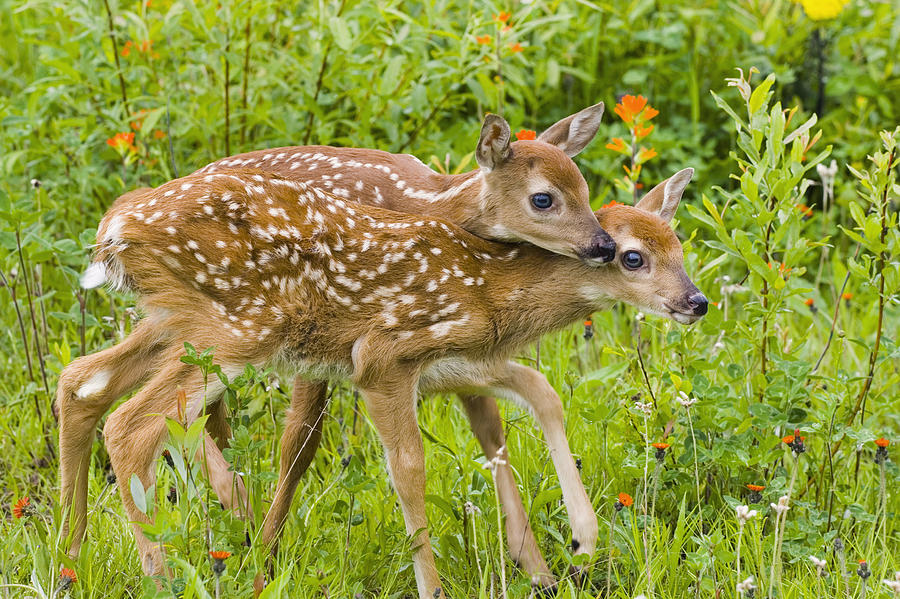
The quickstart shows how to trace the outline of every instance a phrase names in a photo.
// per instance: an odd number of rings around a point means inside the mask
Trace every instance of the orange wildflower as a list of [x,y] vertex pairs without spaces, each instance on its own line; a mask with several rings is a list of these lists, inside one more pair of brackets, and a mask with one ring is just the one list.
[[633,133],[637,139],[642,139],[651,133],[654,128],[654,125],[650,125],[646,127],[636,124],[633,129]]
[[759,492],[765,489],[765,485],[747,484],[746,487],[751,491],[755,492]]
[[157,139],[163,139],[166,137],[166,133],[160,129],[156,129],[155,131],[154,129],[154,137]]
[[607,203],[602,205],[601,209],[611,208],[610,207],[623,205],[623,204],[614,200],[611,200],[611,201]]
[[509,45],[509,48],[512,53],[516,53],[524,51],[523,50],[523,48],[520,43],[517,42]]
[[853,294],[850,292],[844,292],[841,297],[845,300],[849,302],[853,297]]
[[633,498],[629,494],[622,492],[624,493],[619,493],[617,498],[619,503],[621,503],[625,507],[629,507],[633,505]]
[[657,152],[652,148],[648,149],[643,147],[641,147],[636,156],[636,161],[639,165],[657,156]]
[[814,302],[813,298],[807,298],[804,303],[805,303],[806,306],[811,307],[813,306]]
[[504,11],[494,15],[494,20],[498,22],[505,23],[510,19],[511,15],[509,12]]
[[26,496],[19,499],[14,505],[12,511],[13,514],[16,519],[20,519],[31,514],[32,509],[30,503],[30,498]]
[[536,132],[533,130],[522,129],[515,134],[517,140],[536,140]]
[[886,448],[890,445],[890,441],[889,440],[882,437],[874,441],[874,442],[878,447],[882,448]]
[[645,122],[650,120],[659,114],[658,110],[650,106],[646,106],[648,107],[643,111],[642,118]]
[[606,144],[605,148],[618,152],[622,153],[627,154],[629,153],[629,149],[622,138],[613,138],[611,143]]
[[657,442],[652,444],[653,447],[659,450],[664,450],[670,447],[670,444],[662,442]]
[[60,586],[61,590],[68,590],[71,586],[73,584],[77,582],[77,578],[76,574],[74,570],[69,568],[63,568],[60,572]]
[[222,550],[216,551],[209,551],[209,555],[215,560],[219,560],[220,561],[226,559],[231,556],[231,553],[227,551],[220,551]]
[[129,41],[126,41],[124,46],[120,52],[120,53],[122,57],[127,57],[130,55],[132,46],[133,46],[133,42],[131,40],[127,40]]
[[640,95],[636,97],[631,95],[625,95],[620,102],[616,105],[615,110],[616,114],[626,123],[631,124],[639,114],[643,111],[647,104],[647,99]]
[[108,139],[107,138],[106,143],[120,154],[123,154],[127,152],[135,152],[137,148],[133,145],[134,139],[134,133],[132,132],[124,133],[126,132],[121,132]]
[[795,436],[793,435],[787,435],[782,438],[782,441],[787,444],[791,444],[795,441]]
[[484,35],[480,36],[477,36],[476,39],[477,43],[481,45],[486,45],[491,43],[493,39],[493,36],[489,35]]

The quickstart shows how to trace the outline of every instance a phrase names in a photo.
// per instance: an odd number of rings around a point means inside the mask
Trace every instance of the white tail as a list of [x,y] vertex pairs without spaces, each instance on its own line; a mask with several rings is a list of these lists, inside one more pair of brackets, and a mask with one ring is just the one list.
[[[684,272],[680,244],[665,219],[687,180],[677,176],[653,190],[636,208],[618,206],[598,211],[596,218],[621,248],[615,262],[597,268],[529,246],[512,247],[489,243],[441,220],[356,205],[296,182],[264,174],[222,172],[189,177],[116,203],[100,225],[95,260],[122,274],[122,282],[137,291],[149,317],[119,346],[73,362],[61,376],[59,394],[63,468],[82,469],[84,438],[64,432],[71,421],[85,421],[109,405],[108,396],[150,379],[141,391],[108,418],[104,433],[113,466],[119,481],[137,473],[146,487],[153,483],[153,463],[167,434],[162,414],[176,415],[171,389],[181,387],[188,393],[188,418],[196,417],[215,393],[204,392],[198,371],[179,361],[184,341],[199,347],[216,346],[216,358],[227,372],[278,360],[322,377],[323,372],[348,376],[360,389],[383,442],[409,534],[424,530],[424,463],[414,406],[416,389],[460,388],[473,379],[516,392],[515,378],[526,375],[505,360],[515,349],[619,299],[687,323],[705,313],[706,302]],[[439,584],[426,532],[418,532],[415,566],[420,596],[431,597]],[[151,573],[162,567],[158,550],[136,528],[144,569]],[[144,521],[124,484],[119,487],[130,519]],[[138,359],[149,365],[137,374],[120,369]],[[538,417],[558,410],[549,401],[534,407]],[[91,380],[90,392],[78,400],[70,390],[84,389]],[[76,516],[80,497],[64,479],[63,492],[75,493]]]

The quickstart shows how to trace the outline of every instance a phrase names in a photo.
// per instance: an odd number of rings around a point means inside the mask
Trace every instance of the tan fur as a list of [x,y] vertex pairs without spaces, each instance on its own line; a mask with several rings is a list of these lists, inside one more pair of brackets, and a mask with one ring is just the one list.
[[[660,297],[672,297],[692,290],[666,288],[664,273],[651,273],[653,284],[624,275],[618,263],[596,269],[531,247],[496,246],[441,222],[345,204],[342,200],[306,191],[295,182],[244,172],[189,177],[166,185],[110,211],[100,226],[97,259],[122,272],[122,281],[140,291],[143,305],[178,346],[187,340],[200,347],[217,346],[217,361],[235,369],[248,361],[259,363],[280,359],[310,370],[346,371],[363,392],[382,439],[410,532],[419,529],[425,511],[421,492],[424,470],[413,410],[416,381],[449,358],[485,365],[485,372],[497,372],[506,355],[537,337],[628,294],[646,299],[649,292],[618,287],[653,287]],[[105,428],[113,464],[119,478],[152,474],[146,462],[164,439],[165,428],[154,414],[172,413],[172,398],[160,395],[152,383],[110,417]],[[415,561],[421,595],[431,594],[437,581],[425,535]],[[198,414],[205,401],[190,373],[174,365],[161,371],[189,389],[190,415]],[[633,208],[619,207],[600,212],[601,221],[630,210],[638,221],[668,228],[662,220]],[[152,571],[162,567],[155,549],[141,541],[142,562]],[[152,202],[164,216],[152,224],[136,206]],[[497,381],[484,380],[483,387],[514,385],[508,377]],[[140,439],[140,455],[128,450],[125,440]],[[633,231],[617,221],[623,239],[632,239]],[[122,487],[126,507],[133,517],[133,504]],[[648,299],[644,309],[660,309]],[[440,386],[440,376],[425,387]],[[260,270],[249,271],[247,258]],[[417,255],[430,257],[425,265]]]

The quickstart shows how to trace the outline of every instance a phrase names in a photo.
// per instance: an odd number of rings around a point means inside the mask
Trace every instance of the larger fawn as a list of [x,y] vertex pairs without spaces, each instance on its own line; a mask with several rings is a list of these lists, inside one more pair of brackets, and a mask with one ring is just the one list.
[[[618,244],[618,259],[599,268],[531,246],[498,245],[475,237],[442,220],[348,204],[345,200],[272,175],[227,172],[191,176],[118,201],[101,223],[95,260],[85,276],[88,286],[108,282],[136,291],[148,316],[133,334],[105,356],[115,362],[115,349],[155,342],[154,375],[139,393],[110,415],[103,431],[115,473],[123,482],[136,472],[146,487],[154,482],[154,461],[167,434],[163,415],[176,416],[172,389],[181,387],[188,393],[187,420],[195,418],[217,391],[204,391],[200,372],[179,361],[183,343],[216,348],[216,358],[227,372],[238,372],[247,362],[261,365],[277,361],[317,376],[347,376],[360,390],[382,440],[409,534],[415,535],[414,566],[420,597],[441,596],[425,521],[423,448],[415,417],[416,391],[447,388],[508,388],[515,397],[521,367],[507,361],[512,351],[618,299],[686,323],[705,313],[706,301],[684,273],[680,243],[668,225],[689,175],[679,174],[635,207],[618,206],[598,211],[597,220]],[[114,362],[95,371],[85,383],[94,393],[127,383]],[[160,550],[135,529],[143,565],[148,573],[162,569]],[[134,505],[127,485],[119,485],[128,516],[136,522],[148,520]],[[536,414],[561,410],[558,401],[533,404]]]
[[[294,147],[248,153],[218,161],[197,172],[204,174],[227,170],[255,169],[272,172],[346,199],[426,215],[439,215],[482,237],[508,241],[528,241],[555,252],[580,258],[595,264],[612,259],[616,247],[597,222],[590,209],[587,185],[570,158],[580,152],[596,134],[603,111],[602,102],[556,122],[534,141],[512,142],[508,123],[497,115],[486,116],[476,148],[477,170],[462,175],[440,176],[410,155],[395,155],[375,150],[323,147]],[[78,553],[85,526],[88,469],[93,432],[98,421],[116,399],[145,380],[157,365],[153,357],[162,349],[150,332],[142,343],[135,341],[79,360],[61,376],[56,400],[59,412],[66,412],[71,404],[78,417],[61,417],[60,444],[68,458],[61,462],[63,504],[72,509],[69,520],[74,524],[70,555]],[[514,484],[503,485],[503,505],[509,512],[510,542],[514,557],[532,574],[546,579],[547,568],[535,543]],[[497,411],[492,398],[464,396],[462,400],[473,423],[478,422],[485,451],[492,454],[504,444]],[[594,546],[596,519],[576,473],[566,491],[568,509],[585,515],[573,519],[573,530],[578,531],[583,552]],[[287,469],[265,528],[264,541],[271,541],[283,522],[301,468]],[[298,405],[309,404],[304,395],[318,395],[315,406],[324,401],[325,385],[305,385],[295,384]],[[228,436],[222,411],[214,408],[208,425],[223,446]],[[220,461],[210,465],[210,476],[229,479],[227,466]],[[130,192],[118,201],[124,202],[147,193],[147,189]],[[121,372],[104,369],[103,364],[122,363]],[[155,211],[148,208],[148,221],[153,223]],[[301,445],[314,450],[313,439]],[[98,372],[107,372],[107,377],[93,378]],[[486,431],[501,431],[488,439]],[[513,482],[508,469],[502,476]],[[149,327],[139,326],[138,334]]]

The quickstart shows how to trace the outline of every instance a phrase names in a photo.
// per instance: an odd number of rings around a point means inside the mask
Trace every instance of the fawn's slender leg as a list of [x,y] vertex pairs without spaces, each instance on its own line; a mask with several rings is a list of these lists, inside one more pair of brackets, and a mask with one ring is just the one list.
[[327,381],[307,382],[298,377],[294,381],[291,405],[286,415],[284,431],[281,438],[279,479],[274,498],[267,513],[263,526],[262,539],[264,544],[270,545],[272,553],[277,552],[278,538],[282,530],[299,481],[311,462],[321,440],[323,417],[327,400]]
[[531,408],[548,444],[551,457],[559,479],[572,531],[572,544],[576,554],[592,554],[596,546],[598,527],[596,514],[585,490],[570,450],[565,431],[562,406],[557,393],[542,374],[531,368],[510,361],[496,370],[497,386],[493,389],[500,394],[512,393],[511,397],[519,401],[523,401]]
[[194,366],[182,363],[179,359],[183,352],[182,347],[175,347],[164,353],[162,368],[135,396],[124,403],[109,416],[104,427],[104,438],[114,471],[120,483],[119,488],[127,516],[133,525],[143,570],[147,575],[160,574],[163,570],[163,560],[160,546],[150,541],[143,533],[137,523],[150,522],[151,518],[137,508],[130,491],[130,481],[132,474],[137,474],[145,488],[149,488],[155,481],[155,463],[167,436],[165,417],[178,418],[177,402],[173,401],[175,390],[180,388],[184,389],[189,399],[186,411],[186,425],[195,420],[202,408],[207,396],[200,371]]
[[424,449],[416,418],[416,400],[417,376],[398,367],[394,372],[382,372],[374,382],[359,386],[370,416],[384,447],[389,472],[403,513],[407,534],[413,537],[414,546],[413,563],[420,599],[428,599],[445,597],[435,565],[433,553],[428,532],[425,508],[425,472]]
[[491,397],[466,395],[459,398],[464,408],[471,427],[483,449],[486,457],[490,459],[500,454],[505,464],[500,464],[495,470],[495,484],[506,519],[505,523],[508,546],[512,559],[523,568],[532,578],[533,583],[546,587],[552,586],[555,581],[538,547],[525,510],[511,467],[508,463],[508,452],[505,447],[506,441],[498,408],[495,400]]
[[63,508],[63,538],[68,537],[71,529],[71,544],[68,554],[74,558],[78,554],[86,526],[88,475],[93,439],[98,422],[112,404],[144,381],[158,364],[158,357],[166,343],[159,330],[142,321],[135,328],[132,333],[117,345],[93,354],[77,358],[62,371],[59,378],[55,404],[59,414],[60,471],[61,479],[61,501]]

